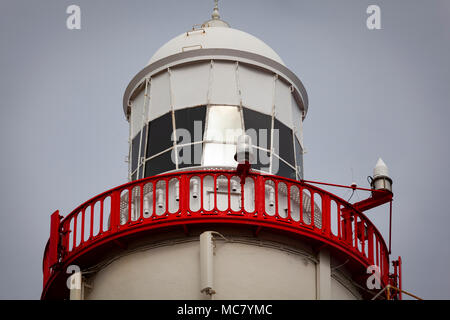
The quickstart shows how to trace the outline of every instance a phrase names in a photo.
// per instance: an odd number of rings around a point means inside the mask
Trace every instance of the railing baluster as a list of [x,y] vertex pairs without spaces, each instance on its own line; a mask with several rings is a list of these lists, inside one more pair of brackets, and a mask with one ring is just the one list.
[[322,230],[326,235],[330,235],[331,233],[331,215],[331,201],[328,195],[323,195],[321,196],[322,202]]
[[128,203],[127,201],[128,209],[128,219],[127,223],[130,224],[132,221],[132,203],[133,199],[132,195],[133,189],[134,188],[130,187],[128,189]]
[[280,214],[279,213],[279,198],[278,181],[274,181],[272,180],[270,181],[274,182],[275,202],[275,217],[280,218],[281,218]]
[[354,234],[354,248],[358,251],[359,251],[358,246],[358,238],[357,227],[358,229],[357,220],[357,216],[354,211],[353,213],[352,211],[354,226],[353,230]]
[[315,192],[311,190],[309,190],[310,194],[310,206],[311,204],[310,224],[312,228],[315,228],[314,215],[315,208],[314,201],[314,196]]
[[93,238],[93,234],[94,218],[94,210],[95,204],[94,202],[92,206],[91,204],[91,208],[90,225],[90,233],[89,240]]
[[373,265],[374,263],[374,258],[373,241],[373,229],[371,225],[369,225],[368,228],[368,255],[369,263]]
[[180,181],[180,186],[179,190],[180,194],[180,212],[182,215],[187,213],[190,208],[190,202],[189,204],[190,198],[190,184],[191,176],[182,175]]
[[154,219],[157,215],[156,208],[156,201],[157,203],[156,194],[156,188],[157,184],[156,180],[153,180],[152,183],[153,189],[152,187],[153,199],[152,203],[153,209],[152,215]]
[[291,198],[290,194],[291,188],[291,184],[286,184],[287,190],[287,207],[288,211],[287,216],[288,220],[291,221],[293,220],[291,216]]
[[205,211],[204,202],[204,180],[205,176],[204,175],[200,175],[200,201],[201,207],[200,211],[203,212]]
[[260,175],[258,175],[256,179],[255,186],[255,205],[258,216],[263,217],[264,217],[265,209],[265,184],[264,177]]
[[304,225],[305,224],[303,220],[303,214],[304,210],[303,203],[303,194],[304,188],[301,186],[300,185],[299,192],[299,216],[300,214],[299,219],[300,225]]
[[168,216],[170,212],[169,207],[169,184],[170,180],[167,178],[163,180],[165,181],[165,215]]
[[106,197],[105,197],[100,200],[100,222],[99,231],[99,235],[103,233],[103,227],[104,211],[104,202]]
[[81,227],[80,244],[80,246],[82,246],[84,242],[85,230],[85,215],[86,207],[84,207],[82,211],[82,216]]
[[361,224],[362,228],[361,233],[362,233],[361,240],[362,246],[361,244],[362,248],[362,252],[363,256],[366,256],[365,243],[365,238],[366,226],[365,221],[361,219]]
[[341,221],[342,207],[340,203],[336,202],[337,213],[336,215],[337,219],[338,237],[341,240],[343,240],[342,235],[342,225]]
[[112,193],[111,198],[111,213],[110,226],[110,230],[111,232],[115,232],[118,227],[119,229],[120,221],[120,195],[122,190],[117,190]]
[[140,201],[139,206],[140,211],[139,214],[139,220],[142,220],[143,218],[143,207],[144,189],[144,183],[140,183],[142,184],[139,184],[140,189],[139,190],[140,194],[139,203]]
[[241,188],[241,211],[245,212],[245,181],[244,179],[244,184],[240,184]]
[[214,205],[212,210],[218,210],[217,205],[217,182],[218,176],[219,175],[215,174],[213,176],[213,183],[214,199]]
[[[227,200],[228,202],[226,211],[231,211],[231,180],[230,175],[226,175],[227,181],[227,193],[228,191]],[[244,209],[243,207],[242,210]]]
[[78,213],[74,215],[74,220],[73,241],[72,249],[73,251],[76,247],[77,230],[77,226],[78,214],[80,213]]

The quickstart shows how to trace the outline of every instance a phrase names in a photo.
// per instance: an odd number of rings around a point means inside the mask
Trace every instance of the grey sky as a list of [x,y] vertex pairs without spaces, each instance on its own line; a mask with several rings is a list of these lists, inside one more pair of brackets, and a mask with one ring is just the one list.
[[[221,0],[220,14],[233,27],[257,36],[273,48],[304,84],[309,94],[310,106],[304,126],[305,145],[308,152],[304,157],[305,179],[349,184],[354,180],[361,186],[367,186],[366,179],[380,155],[387,164],[394,182],[393,257],[402,256],[404,263],[403,287],[425,298],[450,298],[450,241],[447,184],[450,179],[449,159],[450,81],[450,1],[422,1],[400,0],[291,1]],[[127,84],[160,46],[175,36],[208,19],[213,6],[213,0],[182,1],[170,0],[70,0],[0,0],[0,62],[1,132],[0,271],[0,298],[39,299],[42,283],[42,254],[49,235],[50,214],[58,208],[64,216],[78,205],[99,193],[125,182],[128,129],[122,110],[122,96]],[[66,30],[66,7],[71,4],[80,5],[82,12],[82,28],[79,32]],[[369,31],[365,26],[368,4],[380,5],[382,13],[382,30]],[[387,239],[388,206],[368,212]],[[354,197],[362,199],[366,194],[359,192]]]

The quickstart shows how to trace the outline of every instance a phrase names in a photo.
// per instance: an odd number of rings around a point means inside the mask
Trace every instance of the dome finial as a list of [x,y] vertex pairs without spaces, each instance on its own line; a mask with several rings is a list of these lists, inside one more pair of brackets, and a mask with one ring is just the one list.
[[220,19],[220,17],[218,5],[218,0],[214,0],[215,4],[212,15],[211,16],[212,19],[209,20],[205,22],[201,25],[203,27],[201,28],[212,27],[225,27],[229,28],[230,27],[228,23]]
[[215,20],[219,20],[220,18],[220,16],[218,6],[218,0],[214,0],[215,4],[211,18]]

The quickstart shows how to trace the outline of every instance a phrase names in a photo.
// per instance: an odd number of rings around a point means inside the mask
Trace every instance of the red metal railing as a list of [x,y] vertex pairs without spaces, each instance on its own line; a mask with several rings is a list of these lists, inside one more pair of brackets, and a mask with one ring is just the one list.
[[144,230],[160,228],[175,225],[187,225],[193,223],[242,223],[288,231],[312,238],[327,244],[341,251],[366,267],[373,264],[379,267],[383,284],[387,284],[389,276],[389,256],[387,247],[380,233],[365,215],[355,209],[352,205],[335,195],[309,184],[281,177],[254,173],[249,174],[242,185],[235,171],[221,171],[194,171],[165,174],[128,183],[103,193],[82,204],[63,219],[57,211],[52,215],[51,236],[45,250],[43,266],[45,292],[58,272],[58,268],[74,261],[88,251],[109,241]]

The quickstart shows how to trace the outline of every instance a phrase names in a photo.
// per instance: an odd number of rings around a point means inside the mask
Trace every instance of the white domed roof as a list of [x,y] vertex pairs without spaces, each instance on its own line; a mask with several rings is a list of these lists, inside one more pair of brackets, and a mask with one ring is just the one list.
[[200,29],[186,32],[174,38],[158,49],[149,62],[149,65],[156,61],[171,55],[194,49],[206,49],[213,48],[217,49],[221,48],[245,51],[264,56],[284,65],[283,61],[273,49],[259,39],[245,32],[236,29],[225,27],[215,27],[211,26]]

